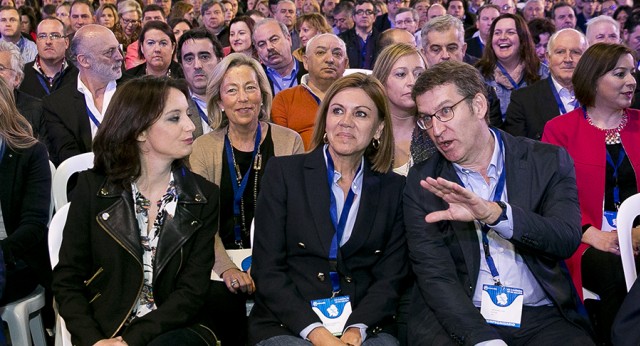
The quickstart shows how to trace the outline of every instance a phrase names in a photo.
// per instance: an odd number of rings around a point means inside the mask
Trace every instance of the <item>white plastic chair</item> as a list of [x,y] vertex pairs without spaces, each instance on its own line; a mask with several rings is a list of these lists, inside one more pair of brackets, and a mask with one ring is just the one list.
[[[50,260],[52,268],[56,266],[59,260],[59,252],[63,236],[63,231],[67,218],[70,203],[66,203],[55,214],[49,226],[48,241]],[[53,304],[56,309],[55,345],[56,346],[72,346],[71,336],[67,329],[63,318],[57,314],[57,305]]]
[[44,329],[41,316],[40,311],[45,305],[45,291],[43,287],[37,285],[37,288],[29,295],[19,300],[6,305],[0,308],[0,313],[3,320],[8,323],[10,337],[12,345],[31,345],[33,340],[35,346],[47,346]]
[[640,213],[640,194],[635,194],[624,201],[619,208],[617,216],[617,231],[621,257],[628,292],[634,283],[637,277],[633,248],[632,233],[633,221]]
[[94,154],[92,152],[88,152],[68,158],[58,166],[56,173],[53,179],[52,189],[54,198],[54,202],[56,211],[68,202],[67,195],[67,183],[71,175],[77,172],[89,169],[93,167]]
[[355,73],[362,73],[367,75],[371,75],[372,74],[372,70],[367,69],[355,68],[349,68],[344,70],[343,76],[346,76]]

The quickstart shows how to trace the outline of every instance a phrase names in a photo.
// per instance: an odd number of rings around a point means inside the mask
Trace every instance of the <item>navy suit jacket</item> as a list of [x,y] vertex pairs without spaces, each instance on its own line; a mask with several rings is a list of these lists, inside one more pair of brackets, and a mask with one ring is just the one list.
[[[443,221],[429,224],[423,219],[427,213],[448,208],[445,201],[419,186],[419,181],[429,176],[442,178],[461,184],[452,164],[438,152],[429,159],[415,166],[410,170],[405,191],[404,208],[409,254],[417,282],[412,299],[412,305],[409,322],[409,344],[434,345],[455,343],[469,345],[501,337],[486,321],[472,302],[481,262],[480,244],[474,222]],[[519,137],[515,138],[503,132],[508,201],[512,208],[513,235],[510,240],[549,298],[567,320],[588,331],[590,323],[577,310],[579,300],[563,260],[571,256],[581,242],[580,212],[573,161],[564,149]]]
[[561,113],[558,106],[549,83],[550,76],[531,85],[515,91],[511,94],[511,101],[507,109],[506,118],[502,129],[515,136],[522,136],[538,140],[542,138],[544,127],[547,122]]
[[483,47],[480,42],[480,38],[478,37],[472,37],[466,41],[467,45],[466,54],[475,57],[479,59],[482,57],[483,51]]
[[[330,216],[330,192],[327,180],[327,170],[321,147],[309,154],[270,158],[263,179],[256,210],[252,273],[257,287],[255,304],[249,319],[250,345],[280,334],[298,336],[303,329],[321,319],[311,310],[310,301],[330,297],[332,289],[328,256],[332,238],[335,232]],[[341,295],[350,295],[353,311],[345,326],[362,323],[369,327],[368,333],[378,333],[393,324],[401,282],[407,276],[408,268],[402,211],[402,193],[404,178],[394,173],[380,174],[372,171],[369,163],[365,160],[362,192],[357,216],[350,239],[340,248],[337,266],[341,281]]]

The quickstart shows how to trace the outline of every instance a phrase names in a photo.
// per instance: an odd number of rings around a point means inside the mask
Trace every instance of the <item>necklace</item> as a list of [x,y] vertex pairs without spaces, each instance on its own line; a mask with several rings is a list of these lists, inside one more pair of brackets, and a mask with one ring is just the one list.
[[[251,167],[254,171],[254,185],[253,190],[254,214],[255,216],[255,210],[257,199],[259,173],[262,166],[262,158],[259,144],[257,144],[256,152],[252,164],[247,171],[247,175],[251,173]],[[227,138],[231,147],[231,155],[232,161],[228,164],[232,164],[235,170],[235,182],[239,188],[242,185],[243,177],[239,166],[236,161],[234,148],[229,133],[229,129],[227,126]],[[234,223],[236,227],[239,225],[242,231],[245,236],[249,234],[246,221],[244,198],[244,193],[240,199],[240,220],[237,220],[236,214],[234,217]],[[235,242],[239,249],[243,249],[244,247],[241,239],[236,238]],[[262,131],[257,130],[254,136],[255,142],[259,143],[258,135]]]
[[[605,143],[608,145],[619,144],[621,143],[620,132],[627,124],[628,120],[628,116],[626,110],[623,110],[622,118],[619,124],[616,128],[610,129],[603,129],[596,125],[593,121],[591,117],[587,115],[587,119],[589,124],[594,127],[600,130],[605,132]],[[585,112],[586,114],[586,109]]]

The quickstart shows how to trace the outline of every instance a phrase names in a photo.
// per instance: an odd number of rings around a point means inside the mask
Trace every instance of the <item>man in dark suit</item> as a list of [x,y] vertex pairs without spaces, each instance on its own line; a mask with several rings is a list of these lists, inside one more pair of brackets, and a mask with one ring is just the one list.
[[25,65],[24,72],[24,79],[20,85],[20,90],[34,97],[41,98],[62,87],[72,83],[76,80],[78,71],[76,67],[69,63],[65,58],[65,53],[70,41],[66,36],[64,23],[57,18],[51,17],[42,20],[37,27],[37,39],[36,43],[38,51],[38,55],[34,61]]
[[481,58],[483,53],[486,42],[489,40],[489,35],[490,27],[493,22],[500,14],[500,10],[497,5],[489,4],[485,4],[478,9],[475,25],[478,30],[474,36],[466,41],[467,47],[466,53],[477,58]]
[[13,91],[15,99],[15,105],[18,110],[28,121],[32,128],[34,137],[46,144],[46,130],[45,121],[43,115],[42,101],[23,92],[17,89],[24,77],[24,63],[18,47],[10,42],[0,41],[0,76],[6,83],[9,88]]
[[439,152],[428,160],[413,167],[408,175],[403,204],[409,249],[418,288],[414,292],[411,317],[409,321],[409,343],[422,345],[477,344],[490,341],[490,345],[538,345],[551,344],[594,345],[589,333],[589,322],[578,310],[581,304],[563,262],[576,250],[581,240],[580,214],[573,163],[567,152],[560,148],[521,138],[515,138],[499,130],[491,128],[487,124],[488,104],[483,79],[476,69],[466,64],[450,61],[431,67],[418,78],[412,92],[420,117],[417,124],[427,130]]
[[211,77],[213,70],[223,57],[223,48],[217,39],[210,33],[203,29],[196,29],[185,32],[181,37],[178,43],[177,52],[178,62],[181,64],[191,97],[189,100],[189,109],[190,117],[196,127],[193,133],[193,137],[196,138],[211,131],[208,118],[206,90],[208,81]]
[[549,49],[547,53],[550,71],[550,76],[527,87],[514,91],[511,96],[511,101],[507,109],[506,119],[502,129],[515,136],[523,136],[534,139],[540,140],[546,122],[559,115],[570,112],[578,105],[574,96],[571,79],[575,68],[581,56],[588,47],[587,41],[584,35],[575,29],[562,29],[550,37],[549,44]]
[[349,59],[349,68],[355,68],[372,69],[376,58],[379,53],[378,43],[379,39],[380,31],[374,27],[375,7],[371,0],[358,0],[354,8],[353,17],[355,24],[353,28],[342,33],[338,36],[345,42],[347,49],[347,55]]
[[122,76],[123,56],[119,48],[119,44],[114,35],[110,30],[102,26],[94,24],[89,24],[79,29],[72,40],[70,49],[74,57],[76,66],[79,71],[77,81],[51,94],[43,99],[43,105],[49,143],[49,151],[52,162],[57,165],[72,156],[91,151],[92,147],[92,140],[96,133],[116,88],[116,80]]
[[255,25],[253,32],[253,43],[262,62],[271,87],[273,96],[283,90],[299,85],[303,75],[307,73],[303,66],[293,56],[291,52],[291,38],[288,30],[285,24],[279,22],[274,19],[268,18],[260,21]]
[[395,28],[395,17],[399,9],[409,7],[410,1],[406,0],[387,0],[387,11],[388,12],[376,17],[373,25],[378,32],[382,32],[390,28]]

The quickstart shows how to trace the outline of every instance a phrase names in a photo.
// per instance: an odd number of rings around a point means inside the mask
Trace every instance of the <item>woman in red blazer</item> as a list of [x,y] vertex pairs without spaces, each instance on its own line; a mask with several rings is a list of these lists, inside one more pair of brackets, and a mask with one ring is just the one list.
[[[574,72],[572,81],[576,97],[582,106],[565,115],[554,118],[546,124],[542,140],[566,148],[575,162],[579,198],[581,209],[583,230],[582,245],[567,263],[578,291],[583,287],[599,295],[601,303],[595,312],[597,333],[602,342],[609,343],[611,324],[626,294],[626,290],[614,220],[620,203],[630,196],[638,192],[638,181],[640,169],[640,111],[629,109],[636,86],[636,82],[632,74],[636,66],[630,50],[625,46],[614,44],[596,44],[588,49],[582,57]],[[640,239],[640,232],[636,231],[633,239]]]

